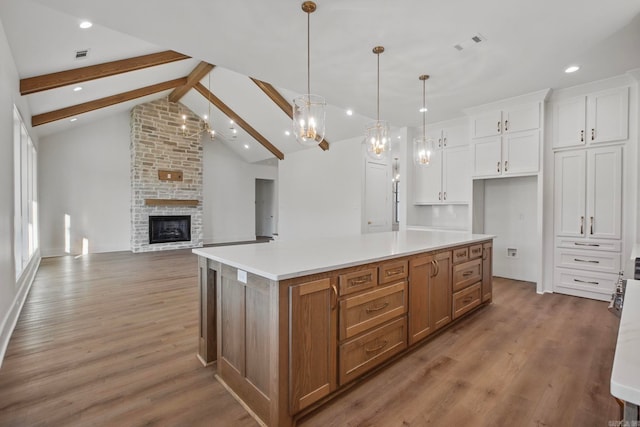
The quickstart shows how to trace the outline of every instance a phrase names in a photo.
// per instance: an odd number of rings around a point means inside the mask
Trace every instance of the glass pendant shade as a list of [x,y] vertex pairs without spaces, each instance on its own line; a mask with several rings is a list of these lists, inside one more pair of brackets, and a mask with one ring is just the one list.
[[430,165],[431,160],[434,150],[434,141],[425,137],[414,138],[414,157],[415,163],[419,166],[426,166]]
[[389,127],[387,121],[381,120],[376,120],[368,125],[365,132],[365,143],[367,151],[367,155],[374,160],[382,159],[386,158],[389,151],[391,141],[389,135]]
[[325,130],[325,111],[326,103],[324,98],[318,95],[306,94],[293,99],[293,128],[296,139],[300,144],[307,146],[311,146],[319,144],[324,138]]

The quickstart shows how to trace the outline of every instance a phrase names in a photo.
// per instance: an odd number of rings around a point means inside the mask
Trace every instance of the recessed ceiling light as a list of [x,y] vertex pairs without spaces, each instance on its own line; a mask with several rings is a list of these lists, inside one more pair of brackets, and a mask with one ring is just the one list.
[[565,73],[572,73],[577,71],[581,68],[580,67],[576,65],[571,65],[573,66],[570,66],[565,69]]
[[423,113],[428,111],[428,108],[424,107],[421,107],[419,110],[419,112]]
[[291,134],[289,130],[287,130],[284,132],[286,136],[290,136],[290,134]]
[[348,116],[352,116],[353,115],[353,111],[350,109],[349,108],[346,112],[346,113]]
[[204,114],[203,117],[204,120],[208,120],[208,115],[206,114]]
[[244,148],[247,149],[249,149],[250,148],[248,144],[244,144]]
[[92,27],[92,22],[88,21],[82,21],[79,25],[81,29],[87,29]]
[[397,139],[401,139],[401,136],[399,135],[398,134]]
[[230,124],[233,125],[234,123],[234,121],[232,120],[230,120]]
[[72,118],[71,117],[70,122],[74,122],[78,120],[75,116],[74,118]]
[[78,92],[82,90],[83,88],[81,86],[77,86],[73,88],[73,90],[74,92]]

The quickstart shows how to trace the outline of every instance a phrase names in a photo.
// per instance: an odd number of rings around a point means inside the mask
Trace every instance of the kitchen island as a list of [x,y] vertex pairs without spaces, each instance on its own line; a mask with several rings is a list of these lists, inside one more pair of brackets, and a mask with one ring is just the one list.
[[442,231],[401,231],[297,241],[276,241],[267,243],[194,249],[199,258],[200,312],[199,357],[203,364],[217,363],[217,378],[263,425],[284,427],[294,425],[296,419],[330,399],[350,384],[391,361],[480,306],[491,302],[492,236]]

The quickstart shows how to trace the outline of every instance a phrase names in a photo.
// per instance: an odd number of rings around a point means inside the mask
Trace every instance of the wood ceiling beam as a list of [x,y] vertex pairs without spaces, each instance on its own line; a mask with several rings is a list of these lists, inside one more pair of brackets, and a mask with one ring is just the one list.
[[20,91],[21,95],[26,95],[38,92],[106,77],[159,65],[165,64],[190,58],[189,56],[173,51],[164,51],[156,53],[120,60],[43,75],[22,79],[20,81]]
[[236,113],[221,100],[200,83],[198,83],[193,87],[206,98],[217,108],[224,114],[231,119],[275,156],[280,160],[284,160],[284,154],[251,126],[241,117]]
[[207,75],[215,66],[206,62],[202,61],[194,68],[187,78],[187,83],[177,88],[169,95],[168,100],[171,102],[177,102],[191,89]]
[[[293,119],[293,107],[272,85],[266,82],[250,77],[251,80],[281,109],[284,113],[288,115],[290,119]],[[324,138],[318,145],[325,151],[329,149],[329,144]]]
[[32,126],[36,126],[71,117],[88,112],[149,95],[178,87],[186,83],[187,77],[156,84],[115,95],[53,111],[32,116]]

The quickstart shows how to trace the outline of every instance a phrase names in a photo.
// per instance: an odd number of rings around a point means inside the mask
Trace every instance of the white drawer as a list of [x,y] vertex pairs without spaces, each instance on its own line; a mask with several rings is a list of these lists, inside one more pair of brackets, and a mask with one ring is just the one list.
[[556,237],[556,247],[600,251],[621,252],[621,240],[588,239]]
[[589,297],[605,300],[609,300],[617,282],[618,278],[618,274],[612,274],[571,269],[561,268],[554,269],[554,292],[567,293],[580,296]]
[[560,248],[555,250],[555,263],[556,267],[563,267],[584,270],[596,271],[617,274],[620,270],[620,253],[612,252],[599,251],[577,250]]

